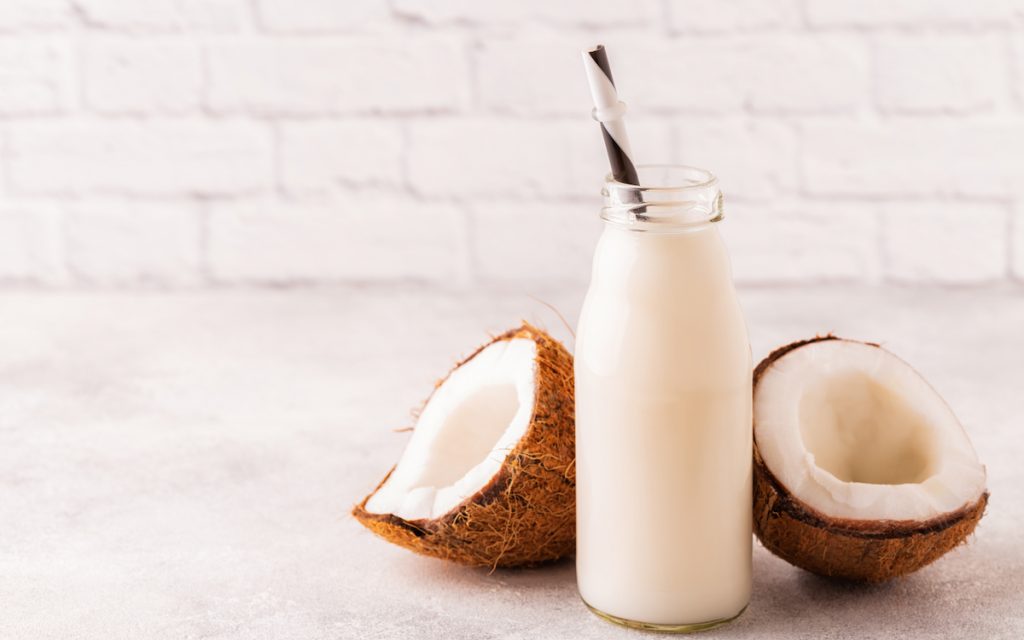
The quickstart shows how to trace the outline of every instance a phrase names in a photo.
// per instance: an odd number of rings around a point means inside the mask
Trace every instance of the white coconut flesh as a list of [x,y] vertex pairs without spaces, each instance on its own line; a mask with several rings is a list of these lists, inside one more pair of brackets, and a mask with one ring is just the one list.
[[395,469],[387,480],[366,503],[365,510],[372,513],[392,514],[407,520],[433,519],[444,515],[485,486],[500,470],[507,456],[526,432],[531,420],[534,403],[536,380],[536,344],[532,339],[517,338],[492,343],[450,374],[441,386],[437,388],[420,414],[411,438]]
[[755,390],[754,407],[755,438],[764,463],[791,494],[828,517],[862,520],[926,520],[976,502],[985,490],[986,474],[966,434],[952,410],[912,367],[885,350],[854,341],[827,340],[804,345],[782,356],[763,372]]

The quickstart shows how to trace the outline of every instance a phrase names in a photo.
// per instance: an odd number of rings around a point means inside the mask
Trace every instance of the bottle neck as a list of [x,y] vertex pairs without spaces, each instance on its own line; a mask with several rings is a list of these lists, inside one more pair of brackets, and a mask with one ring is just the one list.
[[605,201],[600,216],[610,224],[622,226],[632,230],[651,232],[674,232],[719,221],[723,218],[722,194],[716,177],[703,169],[679,165],[639,165],[637,169],[641,185],[632,185],[616,181],[609,176],[606,180],[602,192]]
[[597,244],[593,264],[591,287],[607,291],[687,291],[712,293],[725,287],[731,289],[731,270],[727,251],[715,224],[706,222],[677,227],[671,232],[660,230],[653,232],[640,231],[630,226],[607,222]]

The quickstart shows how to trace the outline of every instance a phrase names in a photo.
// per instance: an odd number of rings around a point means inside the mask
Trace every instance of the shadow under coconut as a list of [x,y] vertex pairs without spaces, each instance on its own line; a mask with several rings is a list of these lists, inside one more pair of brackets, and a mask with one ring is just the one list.
[[393,567],[400,575],[401,581],[421,590],[440,588],[447,590],[463,588],[476,593],[497,588],[517,590],[542,590],[550,594],[563,591],[576,596],[575,560],[572,556],[534,567],[520,568],[499,568],[492,570],[485,567],[468,567],[442,560],[402,553]]
[[576,585],[575,556],[568,556],[553,562],[546,563],[532,567],[516,568],[499,568],[492,570],[485,568],[467,569],[476,572],[489,579],[497,579],[503,584],[525,588],[538,587],[562,587],[570,589],[575,593]]
[[[968,592],[980,577],[972,566],[955,567],[955,560],[941,570],[929,566],[916,573],[881,584],[866,584],[822,577],[792,566],[774,556],[755,543],[754,564],[754,585],[752,601],[746,613],[730,627],[729,637],[774,637],[797,638],[850,637],[899,637],[922,633],[931,628],[961,628],[977,630],[989,623],[974,605],[979,596]],[[986,608],[993,603],[985,598]],[[992,580],[994,576],[985,576],[985,580]]]

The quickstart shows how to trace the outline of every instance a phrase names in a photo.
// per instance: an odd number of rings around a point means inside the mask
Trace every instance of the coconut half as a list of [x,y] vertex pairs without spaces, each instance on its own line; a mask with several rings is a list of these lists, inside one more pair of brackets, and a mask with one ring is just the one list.
[[754,371],[754,528],[759,539],[772,552],[795,565],[821,575],[871,582],[883,581],[922,568],[965,540],[975,527],[987,504],[986,473],[957,417],[936,392],[912,367],[878,345],[826,336],[788,345],[770,354]]
[[374,491],[353,509],[353,515],[375,534],[419,553],[465,564],[494,567],[531,565],[558,559],[574,550],[575,530],[574,403],[572,355],[545,332],[526,324],[497,337],[458,364],[437,386],[420,413],[408,444],[398,463]]

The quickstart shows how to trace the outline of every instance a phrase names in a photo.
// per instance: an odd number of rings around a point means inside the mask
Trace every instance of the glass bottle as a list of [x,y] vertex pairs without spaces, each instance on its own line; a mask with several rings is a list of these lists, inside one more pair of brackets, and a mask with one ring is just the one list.
[[624,625],[666,631],[692,631],[718,625],[737,617],[748,606],[751,584],[751,353],[745,324],[732,281],[728,255],[715,224],[722,219],[722,197],[716,177],[692,166],[638,166],[641,187],[606,179],[602,215],[605,226],[594,255],[592,277],[577,329],[575,360],[577,480],[577,576],[580,595],[595,613]]

